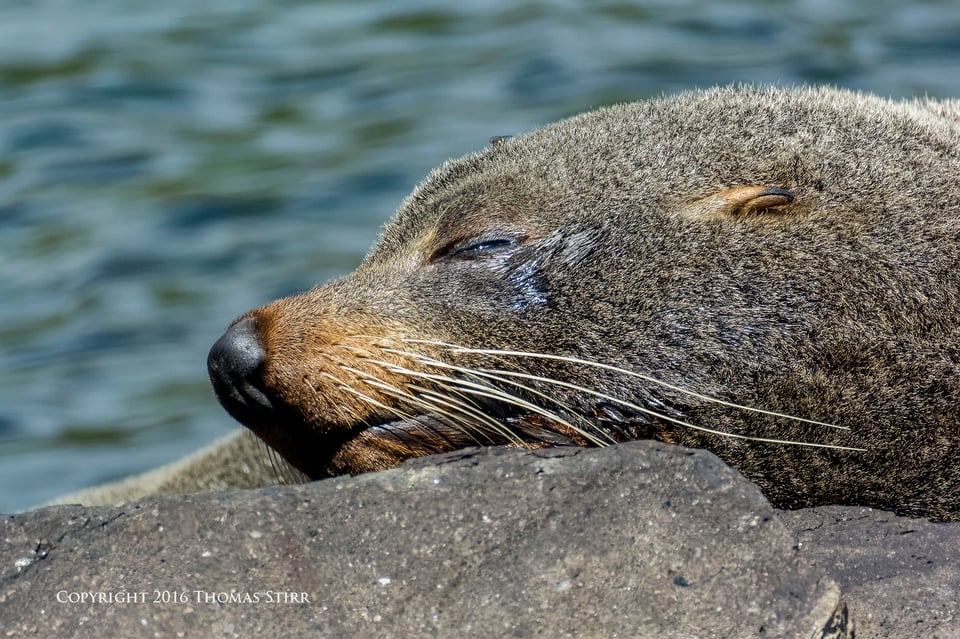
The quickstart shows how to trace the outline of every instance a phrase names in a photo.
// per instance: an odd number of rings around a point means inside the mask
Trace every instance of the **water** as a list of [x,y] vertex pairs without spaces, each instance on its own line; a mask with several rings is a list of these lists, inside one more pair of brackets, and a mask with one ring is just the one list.
[[237,427],[216,403],[206,381],[205,352],[239,312],[353,269],[401,199],[432,165],[482,147],[491,136],[516,133],[601,104],[738,81],[785,84],[830,83],[892,96],[960,96],[960,7],[951,2],[801,0],[604,2],[371,0],[343,2],[132,2],[81,0],[0,1],[0,512],[26,508],[62,493],[168,462]]

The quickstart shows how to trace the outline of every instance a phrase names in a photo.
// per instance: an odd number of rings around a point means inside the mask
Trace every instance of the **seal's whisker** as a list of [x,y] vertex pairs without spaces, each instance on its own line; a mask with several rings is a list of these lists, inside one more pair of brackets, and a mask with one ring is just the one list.
[[[480,369],[472,369],[436,362],[432,358],[424,357],[425,362],[434,365],[447,366],[509,384],[525,389],[532,390],[527,386],[504,377],[515,377],[548,383],[561,386],[596,396],[602,399],[615,402],[644,414],[676,424],[704,432],[737,438],[770,443],[791,444],[814,447],[858,451],[864,449],[833,445],[821,444],[806,442],[749,436],[712,429],[696,425],[639,405],[623,400],[618,400],[606,394],[583,387],[551,378],[513,371],[486,368]],[[546,394],[537,393],[546,398]]]
[[[559,380],[518,372],[492,369],[494,373],[501,375],[512,376],[553,384],[588,394],[674,424],[710,434],[738,439],[768,443],[793,445],[860,452],[864,453],[865,449],[831,444],[824,444],[791,440],[784,440],[732,433],[698,425],[666,415],[626,400],[620,399],[599,391]],[[488,369],[479,369],[485,373]]]
[[[336,403],[335,406],[341,420],[344,416],[348,417],[344,421],[364,424],[368,427],[372,426],[367,416],[359,413],[351,409],[348,405],[341,403]],[[319,375],[332,381],[338,388],[342,389],[349,386],[345,381],[326,371],[320,371]],[[340,361],[337,368],[342,368],[346,365]]]
[[813,425],[848,431],[850,427],[842,426],[753,407],[741,405],[708,395],[687,389],[654,377],[605,363],[581,359],[575,357],[533,352],[511,350],[471,348],[440,341],[405,338],[400,338],[407,342],[439,346],[456,353],[478,354],[485,355],[526,357],[564,362],[593,367],[620,373],[705,401],[740,410]]
[[[366,402],[371,403],[402,420],[412,419],[412,416],[405,414],[396,407],[388,406],[379,402],[355,389],[347,383],[327,371],[321,371],[320,375],[332,381],[338,389],[348,392]],[[368,428],[374,425],[370,421],[368,415],[359,414],[344,403],[336,403],[337,411],[341,411],[352,417],[351,421],[366,425]],[[338,369],[342,370],[348,368],[338,357],[339,362]]]
[[414,385],[410,387],[422,393],[422,397],[426,398],[433,402],[450,406],[462,411],[490,426],[493,432],[499,434],[514,443],[522,444],[523,440],[514,432],[495,419],[484,413],[479,409],[469,406],[468,403],[461,400],[451,400],[450,396],[440,396],[426,387]]
[[[482,430],[474,420],[479,420],[491,427],[492,431],[514,441],[518,439],[514,433],[492,418],[464,402],[449,397],[442,397],[423,387],[413,386],[412,390],[422,393],[418,395],[404,390],[351,367],[343,368],[357,375],[360,380],[401,401],[406,402],[429,413],[434,413],[447,418],[448,424],[471,436],[479,444],[483,443],[473,437],[474,430]],[[404,418],[412,422],[416,416],[410,415]],[[445,406],[455,412],[444,409],[439,404]]]
[[288,462],[277,452],[265,444],[266,448],[270,448],[269,460],[275,476],[279,484],[292,484],[303,483],[310,480],[307,476],[295,468]]
[[[403,421],[412,420],[414,416],[407,415],[395,407],[389,406],[362,392],[347,385],[343,384],[338,388],[352,394],[361,400],[366,402],[381,409]],[[362,418],[361,422],[369,427],[373,426],[367,418]]]
[[[443,396],[436,394],[434,389],[412,385],[411,388],[422,394],[414,397],[404,393],[403,399],[411,400],[420,400],[421,407],[425,407],[427,410],[444,414],[454,422],[450,425],[458,427],[464,432],[472,437],[472,430],[477,428],[476,419],[491,427],[489,431],[500,435],[509,441],[519,444],[525,443],[514,431],[469,402],[463,394],[466,389],[462,388],[461,380],[435,375],[430,381],[436,386],[441,387],[447,394]],[[398,368],[393,364],[369,357],[361,358],[388,370],[401,373],[408,377],[423,376],[419,371]],[[475,421],[466,421],[439,409],[438,402],[460,412],[473,417]],[[516,397],[505,393],[495,397],[489,394],[485,396],[490,399],[495,399],[505,404],[516,405]],[[344,369],[383,387],[383,382],[351,367],[344,367]],[[549,419],[563,422],[558,416],[542,409],[536,412]],[[503,392],[489,386],[491,392]],[[426,403],[425,398],[430,399],[433,403]],[[452,382],[454,386],[445,382]]]
[[[480,372],[474,369],[444,362],[430,357],[414,353],[409,353],[393,349],[384,349],[385,351],[409,356],[432,367],[447,369],[462,373],[473,379],[485,379],[506,384],[540,398],[554,405],[563,410],[565,414],[569,415],[586,424],[587,428],[595,428],[595,425],[573,408],[556,398],[517,381],[500,377],[490,372]],[[495,387],[489,388],[496,390],[502,390]]]
[[[599,439],[588,431],[574,425],[556,413],[492,386],[446,376],[435,375],[428,378],[432,383],[445,389],[448,393],[444,399],[449,400],[456,394],[466,399],[463,394],[490,399],[526,410],[567,427],[595,445],[602,446],[616,441],[611,438],[606,442]],[[367,354],[358,357],[389,371],[410,377],[426,377],[431,374],[398,366],[374,357],[368,349],[339,344],[341,348]],[[524,441],[511,429],[506,427],[499,421],[491,417],[478,408],[471,408],[469,412],[482,418],[498,432],[509,440],[519,443]],[[433,362],[452,368],[454,367],[418,354],[384,347],[383,351],[422,361],[429,364]],[[527,389],[556,405],[557,401],[533,389]],[[344,365],[345,369],[354,374],[368,376],[368,374]],[[571,409],[571,414],[584,421],[588,421]],[[501,380],[514,386],[522,386],[515,382]],[[433,392],[429,389],[420,388],[423,392]],[[436,401],[442,401],[439,396],[433,395]],[[460,369],[465,372],[472,373],[469,369]],[[590,428],[594,426],[588,422]]]
[[[865,449],[846,446],[753,436],[729,432],[698,425],[589,388],[551,378],[513,371],[483,368],[479,369],[465,369],[474,374],[490,375],[502,382],[517,386],[517,382],[511,382],[503,377],[512,377],[538,381],[563,387],[597,397],[669,423],[714,435],[749,441],[861,452]],[[465,392],[501,401],[544,415],[544,411],[561,424],[580,434],[596,445],[607,445],[589,433],[541,407],[491,386],[413,370],[377,360],[385,369],[395,373],[419,376],[431,380],[453,380]],[[445,346],[454,351],[499,356],[503,354],[536,356],[538,354],[516,351],[503,351],[491,349],[472,349],[444,343],[422,340],[404,340]],[[384,351],[418,359],[432,365],[432,358],[385,347]],[[549,359],[588,363],[584,360],[544,355]],[[801,421],[806,423],[821,424],[810,420],[772,413],[772,415]],[[597,365],[632,374],[628,370],[597,363]],[[770,415],[769,411],[741,407],[747,410]],[[715,398],[690,392],[695,396],[710,400]],[[722,400],[714,400],[725,405],[739,406]]]
[[[467,435],[479,445],[484,443],[474,436],[477,431],[498,435],[517,444],[523,442],[514,432],[467,401],[463,397],[456,399],[460,394],[439,382],[435,382],[450,392],[444,397],[427,388],[414,385],[408,386],[414,393],[389,384],[362,371],[349,367],[343,367],[366,383],[375,387],[401,401],[405,402],[428,413],[433,413],[446,418],[446,423]],[[416,415],[404,415],[408,421],[416,421]],[[386,362],[370,360],[382,366],[387,366]]]
[[271,447],[258,437],[255,442],[257,448],[265,457],[268,462],[270,472],[275,480],[278,484],[294,483],[299,483],[303,480],[298,480],[294,478],[292,473],[284,473],[284,469],[291,470],[290,465]]
[[[374,406],[397,418],[400,422],[411,423],[416,422],[416,415],[403,411],[399,406],[391,406],[379,401],[365,393],[358,390],[346,381],[327,371],[319,371],[319,375],[331,381],[337,389],[348,393],[366,403]],[[377,427],[383,428],[384,424],[374,423],[371,419],[371,415],[366,414],[359,410],[355,410],[345,403],[338,402],[334,404],[336,410],[341,416],[346,415],[346,421],[364,425],[367,429]],[[356,378],[350,378],[350,382],[358,380],[365,381],[365,377],[371,380],[377,380],[365,373],[347,365],[343,359],[335,356],[336,364],[335,370],[351,372]],[[386,388],[380,390],[385,393]]]
[[387,365],[392,372],[411,375],[437,382],[448,381],[455,382],[459,390],[478,396],[503,402],[539,415],[556,422],[577,433],[593,444],[599,446],[603,446],[616,442],[611,437],[606,441],[597,437],[596,435],[576,426],[562,417],[537,405],[493,387],[465,380],[453,378],[417,371],[394,365]]

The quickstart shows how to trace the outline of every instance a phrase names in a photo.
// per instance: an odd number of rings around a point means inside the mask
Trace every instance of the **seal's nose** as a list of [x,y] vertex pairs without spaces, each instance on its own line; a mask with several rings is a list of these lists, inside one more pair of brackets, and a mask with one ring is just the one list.
[[219,399],[226,409],[236,418],[242,422],[250,412],[272,411],[273,405],[264,388],[262,373],[266,354],[259,337],[254,317],[248,317],[231,326],[213,345],[208,355],[207,363],[210,380]]

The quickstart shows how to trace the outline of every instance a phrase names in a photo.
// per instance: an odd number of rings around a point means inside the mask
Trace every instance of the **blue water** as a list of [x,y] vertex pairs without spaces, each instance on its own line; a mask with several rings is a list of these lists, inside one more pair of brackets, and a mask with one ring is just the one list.
[[234,316],[257,305],[353,269],[401,199],[427,170],[447,158],[483,147],[491,136],[516,133],[603,104],[724,83],[830,83],[892,96],[960,96],[960,6],[951,1],[661,1],[645,2],[355,0],[348,2],[132,2],[84,0],[0,2],[0,512],[26,508],[62,493],[168,462],[237,427],[216,403],[206,381],[205,352]]

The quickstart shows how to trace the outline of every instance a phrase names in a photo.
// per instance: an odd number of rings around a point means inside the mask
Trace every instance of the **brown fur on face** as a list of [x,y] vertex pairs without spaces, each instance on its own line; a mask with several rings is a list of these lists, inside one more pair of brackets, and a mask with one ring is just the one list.
[[[452,450],[475,443],[465,432],[447,428],[423,428],[403,422],[403,418],[416,416],[402,408],[402,398],[411,392],[408,386],[417,381],[396,371],[419,365],[394,351],[404,346],[391,336],[402,335],[403,327],[355,316],[337,317],[332,313],[317,312],[319,289],[300,296],[284,299],[254,310],[238,319],[253,318],[267,356],[259,373],[262,386],[269,390],[277,408],[270,420],[247,420],[247,425],[299,470],[312,477],[373,471],[392,467],[410,457]],[[282,421],[284,428],[277,428],[275,421]],[[399,423],[388,429],[381,425]]]
[[[408,457],[479,443],[600,444],[645,437],[711,449],[755,481],[777,505],[792,507],[831,503],[862,504],[940,519],[960,519],[960,279],[960,109],[955,102],[895,102],[834,90],[720,89],[587,113],[442,166],[413,192],[355,274],[250,312],[235,323],[246,331],[236,340],[240,355],[212,354],[211,374],[226,408],[298,468],[313,477],[391,467]],[[229,398],[237,385],[250,384],[249,402]],[[774,411],[819,423],[760,413],[743,407]]]

